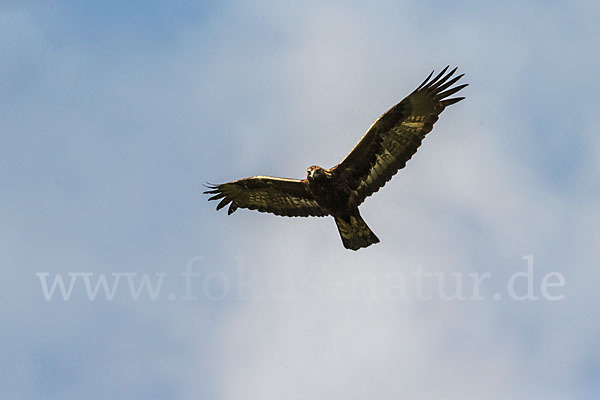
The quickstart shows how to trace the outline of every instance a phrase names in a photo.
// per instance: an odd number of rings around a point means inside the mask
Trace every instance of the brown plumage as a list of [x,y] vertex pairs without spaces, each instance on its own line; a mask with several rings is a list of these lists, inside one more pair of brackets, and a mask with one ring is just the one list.
[[205,193],[213,195],[208,200],[220,200],[217,210],[229,204],[228,215],[238,208],[244,208],[286,216],[334,216],[344,247],[354,250],[380,242],[361,217],[358,207],[368,196],[377,191],[397,173],[416,152],[426,134],[431,131],[440,114],[446,107],[464,99],[464,97],[447,98],[468,85],[453,86],[463,75],[452,78],[456,68],[446,74],[447,67],[432,79],[433,71],[418,88],[375,121],[363,137],[341,163],[329,169],[314,166],[308,167],[306,179],[301,180],[256,176],[218,185],[211,185]]

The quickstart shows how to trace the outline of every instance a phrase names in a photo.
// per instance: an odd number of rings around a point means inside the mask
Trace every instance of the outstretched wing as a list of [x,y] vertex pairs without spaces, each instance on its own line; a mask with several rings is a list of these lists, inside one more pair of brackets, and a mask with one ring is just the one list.
[[214,195],[209,200],[222,199],[217,206],[217,211],[230,203],[228,214],[232,213],[238,208],[245,208],[262,212],[268,212],[282,216],[323,216],[327,215],[319,206],[313,197],[308,187],[308,182],[304,180],[287,179],[263,176],[256,176],[218,185],[209,185],[210,190],[203,193]]
[[464,99],[464,97],[447,98],[468,85],[465,84],[451,88],[464,74],[450,79],[456,68],[445,75],[447,67],[432,80],[433,71],[419,87],[399,103],[383,114],[369,129],[360,141],[341,163],[332,169],[335,173],[340,174],[353,192],[354,200],[357,205],[363,202],[365,198],[378,190],[400,169],[404,167],[406,163],[416,152],[426,134],[430,132],[439,115],[446,107]]

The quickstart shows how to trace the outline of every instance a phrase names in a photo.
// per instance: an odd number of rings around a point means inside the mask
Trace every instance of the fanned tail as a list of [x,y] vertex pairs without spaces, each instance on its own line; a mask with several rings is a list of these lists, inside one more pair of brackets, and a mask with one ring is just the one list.
[[371,230],[357,211],[349,216],[341,217],[334,217],[344,246],[346,249],[356,250],[367,247],[380,241]]

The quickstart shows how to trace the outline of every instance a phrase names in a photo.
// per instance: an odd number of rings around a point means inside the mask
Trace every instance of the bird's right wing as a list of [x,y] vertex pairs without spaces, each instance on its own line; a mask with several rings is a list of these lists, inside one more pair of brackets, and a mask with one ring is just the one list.
[[256,176],[218,185],[210,185],[208,190],[203,193],[214,195],[209,200],[222,199],[217,206],[217,211],[230,203],[228,214],[232,213],[238,208],[245,208],[262,212],[267,212],[282,216],[323,216],[327,215],[319,206],[310,191],[306,180],[287,179],[263,176]]

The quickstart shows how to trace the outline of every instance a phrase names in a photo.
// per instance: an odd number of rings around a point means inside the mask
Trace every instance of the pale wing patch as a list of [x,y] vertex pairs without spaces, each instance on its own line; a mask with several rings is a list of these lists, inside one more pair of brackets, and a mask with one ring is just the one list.
[[416,115],[418,116],[413,116],[406,119],[407,120],[401,121],[400,125],[403,127],[414,129],[420,129],[424,127],[426,116],[424,115]]

